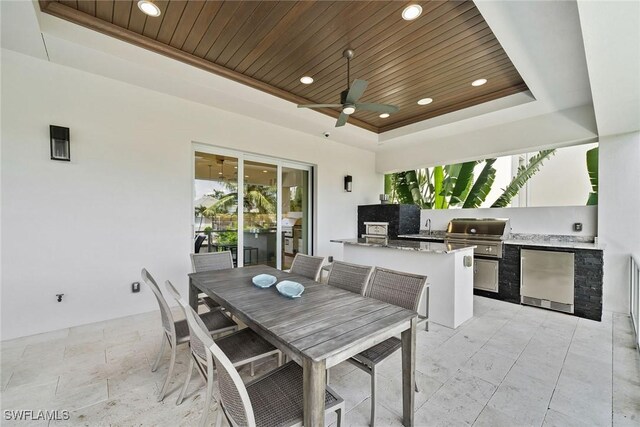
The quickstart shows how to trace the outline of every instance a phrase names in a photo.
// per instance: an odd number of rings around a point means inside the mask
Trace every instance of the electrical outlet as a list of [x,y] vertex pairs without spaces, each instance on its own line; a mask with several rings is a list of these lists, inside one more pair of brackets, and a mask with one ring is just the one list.
[[583,227],[582,223],[574,223],[573,226],[573,230],[577,232],[578,232],[582,231]]
[[136,293],[140,292],[140,282],[133,282],[131,285],[131,291],[132,293]]

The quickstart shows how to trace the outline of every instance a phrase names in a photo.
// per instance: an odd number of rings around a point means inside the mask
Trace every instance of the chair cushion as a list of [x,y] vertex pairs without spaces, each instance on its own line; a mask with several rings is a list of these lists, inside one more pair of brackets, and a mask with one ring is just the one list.
[[[294,362],[290,362],[247,385],[247,390],[254,412],[256,425],[263,427],[288,426],[303,422],[303,369]],[[328,387],[325,392],[325,404],[326,410],[332,410],[344,400]]]
[[353,357],[356,360],[367,365],[376,365],[390,356],[402,347],[401,340],[395,337],[392,337],[364,351]]

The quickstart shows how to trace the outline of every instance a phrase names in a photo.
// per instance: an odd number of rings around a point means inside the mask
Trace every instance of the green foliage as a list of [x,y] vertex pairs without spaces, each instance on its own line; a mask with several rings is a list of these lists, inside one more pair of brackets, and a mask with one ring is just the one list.
[[517,173],[509,184],[504,190],[502,195],[493,203],[491,207],[507,207],[513,198],[517,195],[519,191],[531,177],[535,175],[543,164],[543,161],[547,159],[556,152],[554,148],[550,150],[543,150],[539,152],[531,158],[526,166],[519,166]]
[[[385,193],[390,195],[391,202],[405,204],[415,204],[424,209],[447,209],[452,207],[477,208],[483,204],[488,196],[496,179],[495,158],[491,158],[483,161],[473,161],[425,169],[412,170],[385,175]],[[492,207],[505,207],[509,205],[512,199],[524,185],[540,168],[545,160],[554,154],[555,150],[543,150],[532,157],[527,165],[519,167],[516,175],[500,197],[493,203]],[[474,169],[484,161],[484,165],[479,175],[474,179]],[[597,191],[597,156],[596,159],[596,177],[594,191]]]
[[598,164],[599,152],[598,147],[594,147],[596,148],[591,149],[586,152],[586,157],[587,169],[592,189],[588,196],[587,205],[598,205]]
[[491,159],[487,159],[485,164],[482,170],[469,192],[466,198],[464,199],[463,208],[479,208],[490,192],[496,176],[496,170],[493,166],[496,160],[495,158]]

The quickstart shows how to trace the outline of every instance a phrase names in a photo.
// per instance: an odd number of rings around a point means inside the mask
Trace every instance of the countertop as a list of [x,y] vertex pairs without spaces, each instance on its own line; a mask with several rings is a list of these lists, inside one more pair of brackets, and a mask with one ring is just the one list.
[[[599,243],[571,240],[565,236],[543,235],[534,235],[518,234],[519,238],[512,238],[506,239],[502,242],[511,245],[530,246],[569,249],[598,250],[604,250],[604,245]],[[429,240],[435,242],[443,242],[445,238],[444,232],[439,231],[435,231],[430,234],[424,230],[417,234],[399,235],[400,238],[422,240],[420,241]]]
[[339,239],[331,240],[331,242],[352,245],[372,247],[381,247],[394,249],[443,254],[453,253],[475,248],[475,245],[452,244],[448,244],[437,242],[427,242],[396,240],[389,240],[385,243],[374,243],[362,238],[356,239]]

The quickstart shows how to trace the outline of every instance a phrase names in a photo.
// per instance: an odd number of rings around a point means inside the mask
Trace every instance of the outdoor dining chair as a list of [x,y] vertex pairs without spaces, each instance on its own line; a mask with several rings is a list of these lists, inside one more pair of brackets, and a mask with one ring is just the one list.
[[[420,301],[426,288],[427,277],[380,268],[375,268],[367,296],[388,303],[417,312]],[[374,427],[375,423],[376,395],[376,367],[402,347],[401,339],[392,337],[348,359],[351,363],[370,374],[371,378],[371,416],[370,425]]]
[[339,261],[334,261],[329,272],[327,280],[328,285],[336,287],[362,295],[366,294],[368,284],[370,280],[373,271],[373,267],[348,263]]
[[289,273],[300,275],[311,279],[317,281],[324,262],[324,257],[313,256],[297,253],[293,261]]
[[[247,426],[251,427],[274,426],[301,426],[303,419],[303,368],[294,362],[289,362],[253,381],[245,385],[232,362],[219,345],[210,338],[195,316],[195,312],[189,307],[187,317],[192,325],[199,325],[192,331],[207,347],[207,365],[209,369],[215,364],[218,377],[219,400],[216,426],[221,427],[223,417],[226,417],[228,424],[232,426]],[[327,413],[335,411],[337,415],[337,427],[341,426],[345,405],[343,399],[329,387],[325,389],[325,409]],[[202,417],[200,426],[205,425]],[[209,407],[205,407],[204,411],[208,412]]]
[[[218,270],[226,269],[234,267],[232,255],[231,251],[220,251],[222,252],[198,253],[190,255],[193,272],[198,272]],[[206,305],[210,309],[216,309],[220,307],[214,300],[202,293],[199,297],[201,303]]]
[[[167,391],[171,378],[175,364],[177,346],[189,342],[189,329],[186,320],[174,321],[172,313],[159,287],[156,282],[144,267],[141,273],[142,279],[152,291],[159,305],[163,329],[160,347],[157,357],[152,367],[152,373],[157,370],[167,342],[170,347],[171,355],[166,379],[158,395],[158,401],[162,401]],[[199,315],[207,330],[210,335],[216,335],[237,330],[237,324],[219,310],[213,310]]]
[[[208,408],[211,402],[212,394],[213,372],[208,363],[206,346],[211,343],[204,343],[193,330],[206,329],[205,325],[199,317],[194,317],[195,312],[181,296],[169,280],[165,284],[170,294],[177,300],[185,315],[189,329],[191,356],[185,382],[176,402],[177,406],[182,403],[190,382],[194,364],[205,383],[207,388],[204,408]],[[238,367],[248,364],[252,365],[251,377],[253,375],[253,363],[258,360],[277,355],[279,367],[282,363],[282,353],[276,348],[249,328],[246,328],[215,340],[216,343],[230,360],[234,367]],[[206,419],[208,411],[204,411],[202,416]],[[186,316],[189,311],[193,316]],[[197,324],[191,323],[193,318]]]

